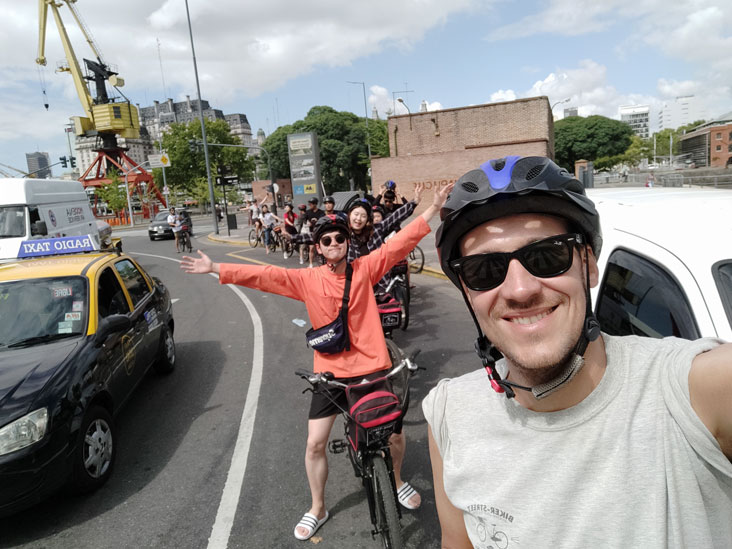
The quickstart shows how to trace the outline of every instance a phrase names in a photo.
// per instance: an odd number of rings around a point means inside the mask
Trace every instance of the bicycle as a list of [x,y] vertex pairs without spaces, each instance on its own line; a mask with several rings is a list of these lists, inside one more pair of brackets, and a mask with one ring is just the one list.
[[255,228],[251,229],[248,237],[249,243],[252,248],[256,248],[258,245],[263,243],[263,238],[262,231]]
[[179,234],[178,240],[176,244],[178,251],[183,252],[187,249],[190,254],[193,250],[190,236],[189,231],[187,226],[183,225],[181,230]]
[[[406,410],[394,417],[393,407],[386,403],[383,390],[370,393],[374,398],[373,402],[378,399],[378,406],[367,410],[361,408],[368,399],[368,392],[353,404],[349,396],[349,411],[339,408],[344,419],[345,438],[331,441],[328,449],[332,454],[342,453],[347,449],[356,476],[361,478],[367,497],[371,521],[374,528],[371,533],[373,538],[380,535],[385,549],[402,549],[402,542],[400,521],[401,511],[399,507],[389,443],[389,438],[393,432],[397,420]],[[419,352],[415,352],[411,357],[403,357],[400,349],[393,341],[385,340],[393,363],[397,365],[382,378],[365,383],[347,385],[334,380],[332,374],[328,372],[315,374],[305,370],[296,370],[296,374],[312,385],[304,391],[319,391],[322,386],[337,387],[347,391],[362,393],[369,389],[374,390],[373,384],[386,379],[390,379],[395,392],[385,391],[397,400],[400,408],[404,402],[408,402],[408,380],[419,368],[414,361]],[[370,414],[367,421],[363,421],[362,416],[377,409],[382,414],[380,418]],[[332,401],[329,393],[322,392]],[[402,394],[401,398],[396,396],[397,391]]]
[[391,279],[385,290],[386,293],[392,295],[395,300],[399,302],[401,311],[401,320],[398,324],[402,331],[406,331],[409,326],[411,293],[410,284],[410,271],[406,261],[402,261],[393,267],[391,271]]
[[415,246],[413,250],[409,252],[408,257],[409,268],[412,273],[418,274],[422,272],[424,265],[424,254],[422,250],[419,246]]

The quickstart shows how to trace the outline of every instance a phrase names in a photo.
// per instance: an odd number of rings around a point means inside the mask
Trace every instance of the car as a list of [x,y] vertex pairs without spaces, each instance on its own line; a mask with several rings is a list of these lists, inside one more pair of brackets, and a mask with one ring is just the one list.
[[[115,416],[151,367],[161,374],[172,372],[176,362],[171,296],[163,282],[151,276],[130,256],[122,252],[119,244],[113,251],[98,251],[89,237],[85,243],[78,236],[43,240],[28,240],[21,249],[26,258],[7,261],[0,265],[0,482],[0,517],[28,508],[64,485],[79,493],[95,491],[109,479],[120,446],[115,429]],[[61,250],[65,254],[48,256],[49,250]]]
[[[148,235],[150,240],[153,241],[162,238],[173,239],[174,236],[172,228],[168,223],[169,211],[161,211],[152,219],[148,228]],[[189,228],[189,234],[193,236],[193,224],[188,211],[184,210],[177,210],[182,213]]]
[[732,208],[732,191],[700,188],[642,188],[588,189],[588,194],[595,203],[602,219],[603,245],[599,260],[600,284],[592,291],[596,315],[604,331],[614,335],[634,334],[653,337],[675,336],[690,339],[712,336],[732,342],[732,224],[729,219]]

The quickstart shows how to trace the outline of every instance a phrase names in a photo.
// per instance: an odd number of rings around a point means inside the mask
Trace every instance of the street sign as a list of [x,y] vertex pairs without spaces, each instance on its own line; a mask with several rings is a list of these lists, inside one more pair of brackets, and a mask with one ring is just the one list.
[[151,155],[148,156],[148,162],[152,168],[162,168],[169,167],[171,164],[170,159],[166,152],[163,153]]

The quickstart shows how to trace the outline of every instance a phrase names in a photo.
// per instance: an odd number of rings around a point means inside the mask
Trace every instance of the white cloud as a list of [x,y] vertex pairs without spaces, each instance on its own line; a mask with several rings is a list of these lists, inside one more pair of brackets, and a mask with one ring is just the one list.
[[378,113],[379,117],[383,119],[392,114],[400,115],[402,114],[415,113],[420,111],[424,103],[427,111],[441,110],[443,107],[441,103],[436,101],[432,102],[423,99],[419,106],[410,104],[409,109],[395,98],[392,93],[386,88],[378,85],[374,85],[369,88],[370,94],[368,98],[369,112],[371,116],[371,109],[376,108]]
[[489,103],[501,102],[506,101],[512,101],[517,99],[516,93],[511,89],[505,90],[501,89],[491,94],[489,101]]

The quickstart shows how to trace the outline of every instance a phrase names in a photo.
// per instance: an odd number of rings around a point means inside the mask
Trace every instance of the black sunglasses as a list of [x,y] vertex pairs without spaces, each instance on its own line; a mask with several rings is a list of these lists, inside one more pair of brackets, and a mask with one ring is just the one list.
[[322,237],[320,241],[321,246],[327,247],[331,245],[333,239],[334,239],[337,244],[343,244],[346,240],[346,236],[340,233],[334,236],[336,237],[331,237],[327,235]]
[[493,289],[502,284],[506,276],[511,259],[517,259],[526,270],[534,276],[542,278],[551,278],[562,274],[569,270],[572,264],[574,246],[584,245],[584,239],[582,235],[573,233],[554,236],[529,244],[510,253],[498,252],[472,255],[453,260],[448,264],[460,277],[468,288],[475,291],[485,291]]

